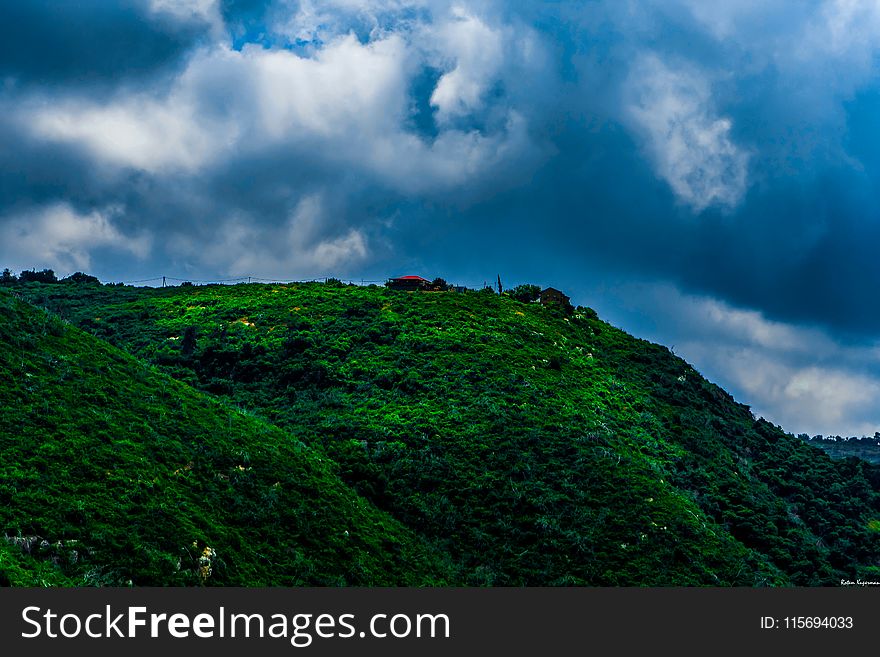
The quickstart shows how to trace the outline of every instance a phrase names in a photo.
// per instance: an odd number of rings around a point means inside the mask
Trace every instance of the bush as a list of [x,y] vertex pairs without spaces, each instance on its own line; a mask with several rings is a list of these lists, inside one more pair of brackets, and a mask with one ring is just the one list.
[[589,307],[578,307],[576,311],[582,314],[588,319],[595,320],[599,319],[598,318],[598,314],[593,308]]
[[100,284],[99,278],[81,272],[77,272],[61,280],[61,282],[83,284]]
[[524,303],[530,303],[538,300],[541,290],[539,286],[531,284],[516,285],[513,289],[507,291],[507,293],[511,298]]
[[28,271],[26,270],[21,272],[19,276],[19,281],[24,283],[28,282],[47,283],[54,283],[58,282],[54,271],[50,269],[45,269],[39,272],[34,270]]

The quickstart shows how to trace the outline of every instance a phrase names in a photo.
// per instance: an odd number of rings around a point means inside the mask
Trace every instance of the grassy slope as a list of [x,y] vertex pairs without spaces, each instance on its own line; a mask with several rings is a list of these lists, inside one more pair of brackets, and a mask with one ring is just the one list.
[[875,472],[858,461],[838,463],[763,421],[755,421],[749,411],[664,348],[634,338],[582,312],[572,317],[485,293],[412,293],[317,285],[209,287],[159,290],[86,286],[19,286],[22,293],[186,381],[257,413],[332,455],[341,476],[366,496],[446,551],[457,563],[456,581],[472,584],[821,584],[872,572],[878,562],[875,527],[880,516]]
[[[351,491],[328,467],[328,460],[278,429],[195,391],[101,341],[0,291],[0,472],[0,532],[0,584],[176,584],[211,583],[231,585],[362,584],[417,584],[445,582],[443,572],[412,533]],[[199,558],[208,545],[214,550],[209,577],[200,568]]]

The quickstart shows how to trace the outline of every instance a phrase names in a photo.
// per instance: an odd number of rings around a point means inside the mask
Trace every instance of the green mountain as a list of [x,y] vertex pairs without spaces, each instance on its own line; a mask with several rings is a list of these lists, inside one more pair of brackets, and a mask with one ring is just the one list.
[[0,585],[170,584],[281,585],[421,584],[446,582],[444,562],[410,531],[358,495],[340,480],[326,457],[282,430],[161,374],[151,366],[0,291],[0,506]]
[[[136,357],[134,369],[150,364],[180,382],[148,409],[135,410],[137,434],[154,431],[160,408],[174,408],[183,393],[207,401],[190,387],[212,396],[214,411],[262,427],[268,443],[295,438],[325,458],[326,470],[419,537],[400,542],[430,563],[448,563],[447,583],[473,585],[826,585],[879,574],[880,475],[875,467],[856,458],[840,462],[760,419],[663,347],[634,338],[598,319],[588,307],[567,312],[485,292],[407,292],[333,284],[209,286],[156,289],[76,284],[27,284],[14,286],[16,293]],[[397,567],[397,579],[424,575],[416,558]],[[59,417],[77,412],[65,398],[51,402]],[[76,402],[99,413],[108,399],[85,398]],[[95,386],[118,387],[109,372]],[[265,571],[254,571],[254,583],[272,579]],[[287,455],[271,460],[283,472]],[[142,440],[131,440],[131,449],[144,449]],[[199,473],[209,481],[213,463]],[[309,536],[317,547],[325,536]],[[37,344],[34,359],[46,348]]]

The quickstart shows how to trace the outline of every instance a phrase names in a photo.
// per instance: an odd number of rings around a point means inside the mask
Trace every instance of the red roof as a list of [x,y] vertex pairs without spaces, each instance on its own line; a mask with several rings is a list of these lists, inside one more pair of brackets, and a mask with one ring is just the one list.
[[403,276],[392,279],[393,280],[405,280],[418,281],[431,282],[426,279],[420,276],[410,275],[406,275],[408,276]]

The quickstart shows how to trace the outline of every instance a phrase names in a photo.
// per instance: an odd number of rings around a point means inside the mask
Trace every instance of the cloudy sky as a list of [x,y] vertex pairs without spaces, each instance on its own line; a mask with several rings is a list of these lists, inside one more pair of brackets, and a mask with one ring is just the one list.
[[378,279],[410,272],[478,286],[500,274],[507,287],[524,282],[557,286],[631,333],[666,344],[753,409],[792,432],[857,435],[880,431],[880,51],[880,4],[872,0],[726,1],[666,0],[523,3],[425,0],[91,0],[75,3],[33,0],[0,3],[0,266],[89,272],[105,280],[133,280],[165,275],[199,280],[233,277]]

